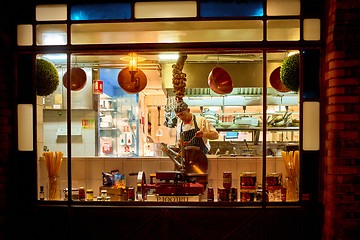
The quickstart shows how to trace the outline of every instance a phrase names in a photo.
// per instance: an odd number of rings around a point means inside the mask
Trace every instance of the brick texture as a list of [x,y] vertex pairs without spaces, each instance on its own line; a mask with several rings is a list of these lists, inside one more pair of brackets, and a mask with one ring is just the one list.
[[326,54],[324,64],[324,96],[326,121],[325,125],[324,184],[323,203],[325,208],[323,232],[323,239],[329,240],[336,239],[359,239],[360,229],[360,118],[360,92],[359,88],[360,68],[360,25],[360,6],[359,1],[343,0],[328,0],[328,6],[326,48]]

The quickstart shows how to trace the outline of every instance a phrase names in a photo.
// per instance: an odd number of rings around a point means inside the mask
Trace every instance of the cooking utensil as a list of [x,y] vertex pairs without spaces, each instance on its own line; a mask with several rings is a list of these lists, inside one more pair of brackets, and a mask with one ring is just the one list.
[[285,86],[282,82],[280,78],[280,68],[282,67],[276,67],[278,68],[274,69],[270,76],[270,83],[273,88],[279,92],[288,92],[291,91],[287,88]]
[[121,88],[126,92],[130,94],[133,94],[138,93],[144,89],[146,87],[147,83],[147,78],[143,71],[142,72],[139,68],[136,72],[130,71],[130,69],[129,68],[125,68],[120,71],[118,75],[118,83]]
[[[72,68],[70,71],[71,89],[73,91],[78,91],[82,89],[83,89],[86,84],[87,77],[85,72],[83,69],[79,68]],[[63,85],[68,89],[67,80],[68,71],[64,74],[63,79]]]
[[215,67],[210,73],[208,79],[208,84],[211,90],[218,94],[228,94],[232,92],[233,88],[233,84],[232,80],[230,76],[223,68],[219,67]]
[[191,146],[185,148],[185,172],[188,173],[198,173],[202,174],[207,172],[208,166],[208,161],[206,156],[204,152],[197,147]]

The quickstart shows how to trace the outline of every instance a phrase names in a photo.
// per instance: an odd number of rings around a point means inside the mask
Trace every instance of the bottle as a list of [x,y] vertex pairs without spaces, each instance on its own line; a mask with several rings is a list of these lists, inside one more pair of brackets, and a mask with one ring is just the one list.
[[93,201],[93,189],[87,189],[86,191],[87,201]]
[[85,191],[84,187],[79,187],[79,200],[81,201],[85,201]]
[[39,198],[41,201],[45,200],[44,186],[40,186],[40,189]]
[[213,202],[214,200],[214,191],[213,187],[210,187],[208,188],[207,199],[208,202]]

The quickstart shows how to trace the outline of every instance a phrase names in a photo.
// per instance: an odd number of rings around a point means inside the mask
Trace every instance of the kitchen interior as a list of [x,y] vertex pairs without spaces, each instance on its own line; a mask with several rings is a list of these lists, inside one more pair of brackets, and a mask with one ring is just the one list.
[[[71,68],[81,68],[86,74],[86,80],[81,89],[71,91],[71,135],[72,187],[94,188],[94,195],[103,184],[102,173],[117,170],[126,176],[126,186],[136,187],[136,177],[128,174],[143,171],[147,174],[146,180],[150,181],[149,174],[159,170],[166,171],[174,170],[174,164],[161,149],[161,143],[171,146],[176,144],[176,118],[173,109],[176,101],[173,84],[172,65],[176,63],[180,53],[176,52],[104,53],[76,53],[71,56]],[[186,84],[184,100],[189,106],[192,113],[206,117],[219,133],[219,138],[210,142],[211,148],[207,156],[209,164],[208,172],[208,186],[214,188],[216,196],[217,188],[222,186],[223,171],[232,171],[232,185],[239,187],[239,177],[241,173],[248,172],[256,173],[257,186],[262,184],[262,155],[266,155],[267,173],[283,173],[284,177],[286,171],[280,152],[284,150],[297,150],[299,143],[299,122],[300,116],[299,97],[297,92],[276,90],[270,80],[272,74],[288,56],[299,51],[279,50],[266,53],[266,88],[263,87],[263,52],[252,51],[207,52],[203,51],[186,53],[187,57],[183,70],[186,75]],[[66,54],[46,54],[37,56],[53,63],[59,74],[60,84],[54,93],[48,96],[37,98],[38,164],[38,186],[48,186],[46,167],[42,158],[43,151],[60,151],[65,153],[59,176],[60,199],[64,199],[67,185],[67,90],[62,81],[67,71]],[[118,76],[123,69],[129,66],[131,59],[135,56],[137,66],[146,76],[146,86],[140,93],[128,93],[119,86]],[[218,94],[210,89],[208,81],[209,74],[216,66],[226,70],[232,79],[233,89],[230,94]],[[266,152],[263,152],[263,124],[266,124]],[[263,98],[266,89],[266,119],[263,119]],[[102,84],[101,91],[95,93],[95,84]]]

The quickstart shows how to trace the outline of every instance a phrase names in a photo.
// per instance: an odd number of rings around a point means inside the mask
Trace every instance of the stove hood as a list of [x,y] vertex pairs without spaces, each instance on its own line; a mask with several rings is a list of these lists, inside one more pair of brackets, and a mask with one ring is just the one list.
[[[208,89],[210,95],[210,90],[208,84],[208,78],[209,74],[215,66],[221,67],[227,71],[232,79],[234,88],[262,88],[263,82],[263,69],[262,62],[247,62],[243,63],[224,63],[220,64],[198,63],[186,63],[182,72],[186,73],[186,90],[195,89]],[[162,88],[167,89],[173,89],[172,78],[172,64],[162,64],[161,68],[162,78]]]

